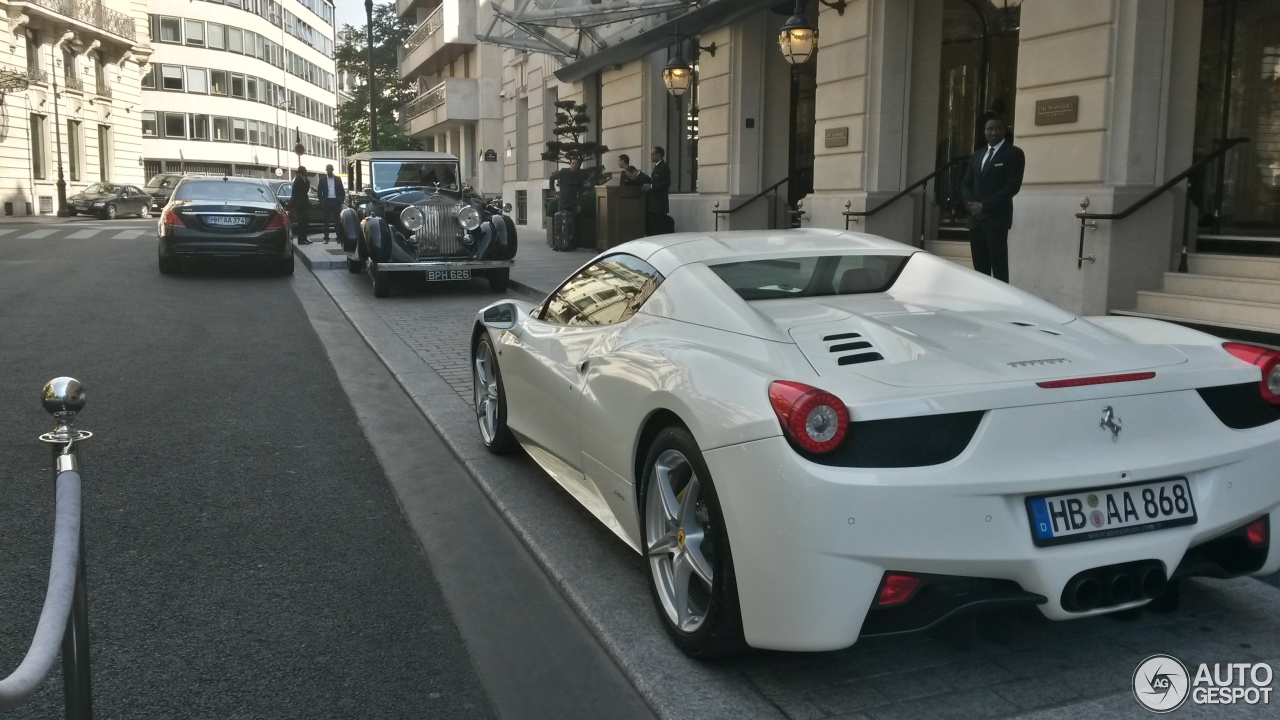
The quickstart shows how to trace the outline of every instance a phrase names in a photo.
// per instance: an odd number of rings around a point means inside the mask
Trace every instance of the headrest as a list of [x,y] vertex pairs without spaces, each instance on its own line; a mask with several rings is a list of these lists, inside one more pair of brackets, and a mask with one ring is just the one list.
[[866,293],[879,290],[884,284],[883,274],[878,269],[870,268],[856,268],[845,271],[842,275],[839,290],[840,294]]

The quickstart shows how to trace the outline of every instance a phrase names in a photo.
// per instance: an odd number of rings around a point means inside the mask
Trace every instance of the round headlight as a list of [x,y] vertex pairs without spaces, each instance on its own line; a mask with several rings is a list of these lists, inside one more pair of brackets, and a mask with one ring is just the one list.
[[401,211],[400,218],[400,222],[405,228],[411,232],[415,232],[422,227],[425,221],[425,217],[423,212],[420,208],[411,206]]
[[510,213],[512,210],[512,204],[508,202],[503,204],[502,209],[504,213]]
[[457,215],[459,222],[468,232],[480,226],[481,221],[481,216],[478,210],[470,206],[462,208]]

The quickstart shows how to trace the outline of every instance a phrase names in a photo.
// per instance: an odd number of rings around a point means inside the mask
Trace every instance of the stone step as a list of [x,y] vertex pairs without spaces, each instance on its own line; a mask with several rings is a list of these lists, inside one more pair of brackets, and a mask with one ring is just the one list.
[[1190,322],[1205,324],[1218,324],[1256,329],[1267,332],[1280,332],[1280,305],[1274,304],[1150,291],[1139,291],[1137,298],[1136,312],[1152,315],[1185,318]]
[[949,259],[954,258],[971,258],[971,245],[966,241],[938,240],[927,240],[925,244],[925,249],[929,252]]
[[[1209,322],[1202,319],[1144,312],[1136,310],[1114,310],[1109,313],[1115,315],[1147,318],[1186,325],[1193,325],[1202,328],[1220,328],[1246,331],[1252,333],[1262,333],[1280,336],[1280,332],[1274,328],[1232,323]],[[1222,333],[1224,337],[1229,337],[1231,333]],[[1209,329],[1210,334],[1220,334]]]
[[1280,305],[1280,280],[1267,280],[1252,278],[1228,277],[1178,273],[1165,273],[1163,292],[1173,294],[1206,297],[1230,300],[1239,300]]
[[1188,255],[1188,265],[1190,273],[1201,275],[1224,277],[1251,278],[1270,280],[1280,280],[1280,258],[1238,255],[1227,255],[1200,253],[1193,253]]

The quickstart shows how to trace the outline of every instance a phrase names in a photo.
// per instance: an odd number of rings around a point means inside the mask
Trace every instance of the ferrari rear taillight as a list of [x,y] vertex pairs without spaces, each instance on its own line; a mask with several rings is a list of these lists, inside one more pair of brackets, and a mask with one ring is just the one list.
[[814,453],[827,453],[838,447],[846,435],[849,420],[848,409],[840,399],[831,393],[801,383],[788,381],[775,381],[770,384],[769,395],[770,402],[786,434],[803,450]]
[[273,212],[267,222],[265,229],[280,229],[286,227],[286,218],[284,213]]
[[1262,396],[1269,404],[1280,405],[1280,351],[1242,343],[1228,342],[1223,344],[1223,348],[1237,358],[1255,365],[1261,369],[1262,377],[1258,387]]
[[163,216],[163,222],[165,225],[177,227],[185,227],[185,224],[178,215],[174,209],[168,209]]
[[1269,543],[1269,518],[1265,516],[1253,522],[1247,526],[1245,531],[1248,544],[1250,548],[1257,549],[1267,547]]
[[884,579],[875,603],[879,607],[889,607],[903,604],[912,598],[922,581],[919,576],[893,573],[887,573]]

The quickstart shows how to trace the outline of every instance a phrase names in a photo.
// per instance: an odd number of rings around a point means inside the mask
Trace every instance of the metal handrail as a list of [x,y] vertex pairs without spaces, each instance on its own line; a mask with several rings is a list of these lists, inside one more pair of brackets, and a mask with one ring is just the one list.
[[416,28],[411,33],[404,43],[404,49],[407,51],[413,51],[435,32],[441,28],[443,24],[443,13],[444,5],[442,4],[433,12]]
[[131,16],[106,7],[100,2],[93,0],[26,0],[26,2],[39,6],[73,19],[83,22],[131,41],[136,41],[136,23]]
[[[861,217],[867,217],[875,214],[904,197],[918,187],[924,187],[926,196],[928,182],[944,171],[958,164],[969,161],[972,155],[954,157],[928,174],[917,180],[870,210],[853,211],[848,209],[851,205],[851,201],[846,201],[846,209],[842,214],[845,218],[845,231],[849,230],[850,223],[857,223]],[[924,241],[925,218],[926,204],[922,204],[921,211],[921,240]]]
[[28,652],[15,671],[0,682],[0,712],[18,708],[28,700],[48,675],[56,658],[61,652],[64,689],[65,717],[69,720],[89,720],[92,716],[84,537],[82,529],[81,477],[79,473],[76,444],[92,437],[94,433],[74,428],[74,417],[86,405],[83,386],[73,378],[59,377],[45,384],[41,402],[57,421],[55,431],[40,435],[40,441],[51,444],[56,470],[55,534],[46,599]]
[[[1089,204],[1088,197],[1084,198],[1081,203],[1082,212],[1075,215],[1081,222],[1077,263],[1077,268],[1081,269],[1084,261],[1096,262],[1096,255],[1083,256],[1085,228],[1097,229],[1096,220],[1118,220],[1126,218],[1198,171],[1209,164],[1224,157],[1232,148],[1250,141],[1248,137],[1216,139],[1219,147],[1209,154],[1148,193],[1120,212],[1106,213],[1091,213],[1085,212]],[[1189,202],[1184,204],[1183,238],[1179,273],[1188,273],[1187,260],[1188,252],[1187,243]]]
[[411,119],[419,116],[442,105],[447,101],[446,82],[442,82],[410,101],[405,107],[405,119]]
[[726,209],[720,209],[719,205],[719,201],[716,201],[712,211],[715,216],[715,227],[717,231],[721,215],[726,215],[735,213],[753,203],[767,194],[774,192],[783,185],[810,172],[807,168],[786,177],[771,185],[737,206]]

